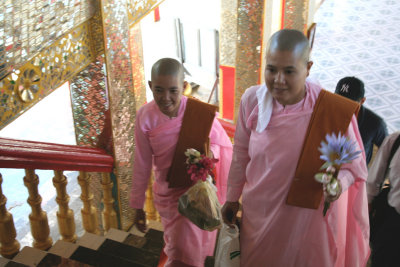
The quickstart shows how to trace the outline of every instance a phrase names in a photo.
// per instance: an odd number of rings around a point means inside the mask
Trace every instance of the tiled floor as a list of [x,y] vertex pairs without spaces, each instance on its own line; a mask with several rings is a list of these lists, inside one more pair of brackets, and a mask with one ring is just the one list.
[[317,79],[328,90],[333,91],[338,80],[345,76],[355,76],[364,81],[366,88],[366,106],[384,118],[387,124],[389,133],[400,130],[400,30],[399,26],[400,22],[400,1],[394,0],[325,0],[318,11],[314,19],[317,24],[315,40],[312,55],[314,63],[310,75]]
[[[325,0],[315,17],[317,24],[316,34],[312,57],[314,61],[314,65],[311,71],[311,76],[319,81],[326,89],[333,91],[338,80],[345,76],[357,76],[365,82],[367,100],[365,105],[380,114],[386,121],[390,132],[400,130],[400,30],[398,26],[400,22],[400,1],[394,0]],[[0,137],[7,137],[70,144],[75,144],[72,120],[68,97],[68,92],[63,89],[52,93],[59,100],[49,97],[41,102],[48,101],[52,112],[45,111],[40,115],[28,116],[25,122],[21,121],[17,124],[0,132]],[[25,172],[18,170],[12,170],[0,169],[4,179],[2,189],[8,199],[7,207],[13,214],[21,246],[30,245],[32,238],[29,232],[29,222],[26,214],[30,213],[30,208],[26,202],[27,193],[22,180]],[[55,194],[51,179],[53,175],[50,171],[38,172],[40,179],[39,191],[43,198],[43,206],[48,213],[52,237],[56,239],[58,232],[56,218],[57,205],[54,200]],[[79,199],[80,189],[76,181],[76,173],[67,173],[69,182],[68,189],[71,198],[70,207],[74,210],[75,219],[79,219],[81,203]],[[83,232],[81,228],[76,230],[79,235]],[[51,125],[43,124],[43,121],[50,121]]]

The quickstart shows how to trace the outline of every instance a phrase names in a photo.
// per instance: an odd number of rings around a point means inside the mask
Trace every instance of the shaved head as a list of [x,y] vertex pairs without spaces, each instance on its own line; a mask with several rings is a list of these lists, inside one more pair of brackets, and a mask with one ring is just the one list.
[[184,78],[184,72],[182,64],[178,61],[172,58],[163,58],[159,60],[153,65],[153,66],[151,70],[151,80],[154,80],[156,77],[161,76],[165,76],[169,75],[172,76],[176,76],[180,79],[178,80],[183,82]]
[[305,64],[309,61],[310,54],[310,50],[309,41],[302,32],[292,29],[282,29],[271,36],[268,47],[267,54],[276,51],[289,51],[294,53],[302,58]]

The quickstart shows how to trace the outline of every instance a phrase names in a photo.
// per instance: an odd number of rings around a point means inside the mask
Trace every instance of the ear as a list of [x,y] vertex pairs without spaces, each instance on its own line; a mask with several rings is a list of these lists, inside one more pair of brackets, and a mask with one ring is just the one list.
[[311,67],[312,67],[313,63],[313,61],[308,61],[307,64],[307,76],[309,76]]
[[150,81],[148,81],[148,84],[151,90],[152,90],[152,82]]
[[367,97],[363,97],[359,102],[360,102],[360,106],[361,105],[365,102],[366,98]]
[[184,90],[187,86],[188,82],[187,81],[183,81],[183,88]]

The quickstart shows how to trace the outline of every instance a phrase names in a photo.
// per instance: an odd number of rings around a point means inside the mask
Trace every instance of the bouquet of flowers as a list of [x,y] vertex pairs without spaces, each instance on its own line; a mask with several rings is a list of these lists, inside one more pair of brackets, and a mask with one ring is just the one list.
[[[361,151],[356,151],[355,142],[351,142],[348,138],[344,136],[339,132],[339,134],[337,137],[333,132],[332,135],[326,134],[326,142],[322,141],[319,150],[321,154],[320,158],[326,161],[325,162],[320,169],[325,171],[321,173],[317,173],[315,176],[315,180],[323,184],[324,191],[331,197],[338,197],[341,192],[341,186],[339,181],[337,180],[338,174],[342,164],[349,163],[353,160],[358,157]],[[325,200],[324,204],[323,215],[324,217],[329,207],[331,202]]]
[[185,153],[187,157],[186,163],[188,166],[188,173],[191,179],[195,184],[179,198],[178,205],[178,209],[181,214],[186,217],[201,229],[211,231],[221,227],[221,208],[216,193],[217,189],[212,182],[211,174],[215,164],[219,160],[209,158],[194,149],[188,149]]

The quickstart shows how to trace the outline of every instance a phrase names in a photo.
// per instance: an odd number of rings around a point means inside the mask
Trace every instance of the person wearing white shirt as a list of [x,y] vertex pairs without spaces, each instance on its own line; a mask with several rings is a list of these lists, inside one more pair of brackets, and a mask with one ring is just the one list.
[[371,259],[372,267],[379,266],[379,267],[390,266],[400,266],[400,184],[400,148],[394,153],[390,161],[391,150],[397,138],[400,138],[400,132],[396,132],[386,137],[378,151],[370,169],[367,180],[367,188],[368,202],[371,204],[375,197],[379,194],[381,186],[387,178],[391,186],[387,198],[387,203],[381,225],[375,229],[371,229],[374,233],[374,237],[371,241],[371,246],[372,250]]

